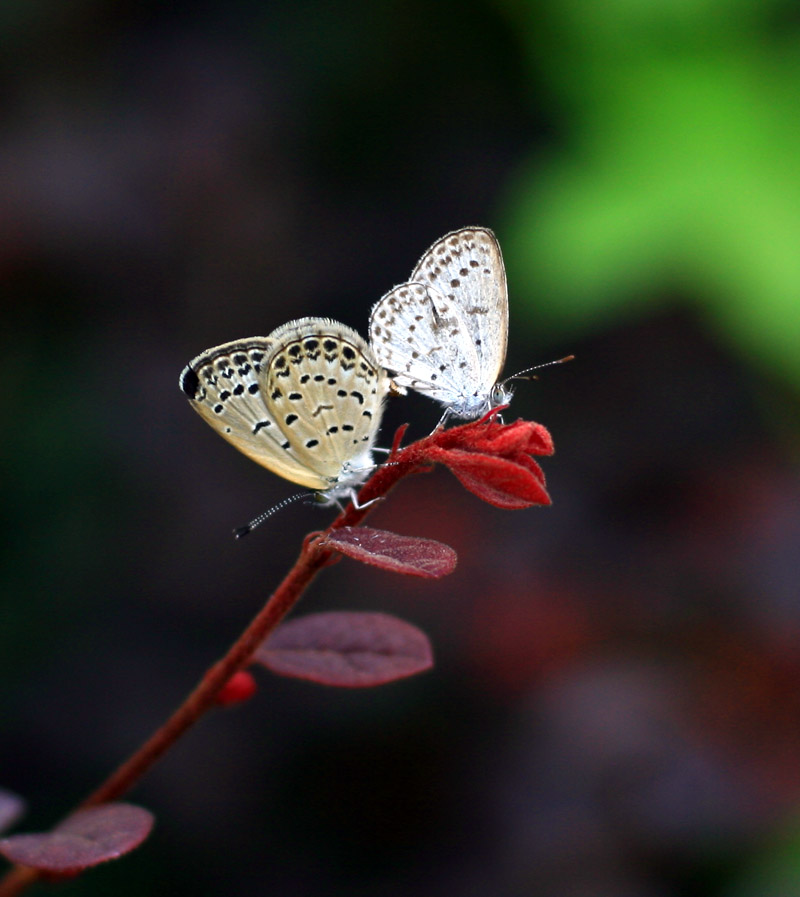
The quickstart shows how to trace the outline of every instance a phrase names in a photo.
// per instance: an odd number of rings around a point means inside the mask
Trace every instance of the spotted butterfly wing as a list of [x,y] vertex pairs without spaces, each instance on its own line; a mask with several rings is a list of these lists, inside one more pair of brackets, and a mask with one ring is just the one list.
[[371,450],[380,422],[383,404],[390,382],[365,341],[352,329],[326,318],[303,318],[281,326],[267,337],[239,340],[207,350],[192,361],[181,374],[180,385],[195,409],[220,435],[253,460],[286,479],[336,499],[364,480],[373,466]]
[[282,446],[299,464],[331,481],[362,480],[373,466],[371,451],[380,423],[384,400],[389,390],[389,377],[377,362],[365,340],[354,330],[326,319],[302,319],[283,326],[274,332],[275,347],[268,361],[267,382],[269,405],[289,443]]
[[370,340],[378,361],[392,373],[398,386],[412,388],[442,403],[452,416],[473,419],[511,397],[498,381],[505,359],[508,330],[508,303],[505,270],[499,245],[493,233],[485,228],[470,227],[451,232],[433,244],[421,258],[407,283],[395,287],[374,306],[370,320]]

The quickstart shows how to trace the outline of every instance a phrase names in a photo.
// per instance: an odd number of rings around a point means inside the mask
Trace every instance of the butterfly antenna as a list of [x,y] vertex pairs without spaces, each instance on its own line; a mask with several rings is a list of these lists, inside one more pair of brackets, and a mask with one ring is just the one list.
[[235,537],[239,539],[247,535],[273,515],[291,503],[308,496],[308,492],[301,492],[288,497],[284,499],[254,519],[246,525],[233,530]]
[[575,355],[569,355],[562,358],[530,367],[519,372],[503,380],[503,384],[516,379],[537,379],[536,375],[528,376],[531,372],[551,366],[565,363],[575,359]]

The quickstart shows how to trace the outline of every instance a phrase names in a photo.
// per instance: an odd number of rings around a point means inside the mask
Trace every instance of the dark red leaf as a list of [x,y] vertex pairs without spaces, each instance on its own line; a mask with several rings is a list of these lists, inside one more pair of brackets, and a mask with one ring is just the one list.
[[505,426],[493,423],[488,423],[480,426],[474,425],[463,425],[443,432],[436,442],[442,448],[449,448],[482,453],[500,454],[519,451],[524,448],[527,438],[510,425]]
[[506,425],[494,425],[489,428],[488,439],[491,445],[485,450],[497,454],[511,455],[519,451],[531,454],[544,455],[552,455],[554,450],[552,439],[546,428],[539,424],[519,419],[513,423]]
[[536,478],[542,487],[546,486],[545,474],[539,464],[529,455],[521,453],[515,456],[511,460],[527,468]]
[[530,423],[527,429],[528,440],[524,449],[528,454],[547,455],[553,455],[555,450],[551,434],[542,424]]
[[407,423],[401,425],[394,434],[393,442],[390,453],[390,457],[396,454],[400,449],[401,444],[409,425]]
[[457,560],[455,550],[444,544],[433,540],[399,535],[391,532],[365,527],[343,527],[334,531],[321,543],[349,557],[390,571],[429,578],[439,578],[454,571]]
[[124,855],[139,845],[150,834],[154,821],[152,814],[143,808],[125,803],[113,803],[77,811],[50,832],[18,835],[0,840],[0,853],[13,862],[50,872],[72,873]]
[[0,789],[0,832],[4,831],[9,828],[23,815],[26,810],[26,803],[21,797],[7,790]]
[[488,454],[509,456],[521,452],[543,455],[552,454],[554,450],[551,435],[542,425],[520,419],[513,423],[506,425],[490,422],[481,425],[471,424],[455,427],[437,434],[435,441],[438,446],[446,449],[451,448]]
[[427,670],[432,666],[432,650],[427,636],[413,625],[383,613],[329,612],[305,616],[285,623],[258,649],[254,658],[275,673],[310,680],[322,684],[344,687],[365,687],[383,684]]
[[550,504],[549,496],[534,472],[514,461],[494,456],[456,450],[435,450],[434,458],[447,466],[465,487],[482,499],[495,506],[507,509],[520,509],[539,504],[546,505]]

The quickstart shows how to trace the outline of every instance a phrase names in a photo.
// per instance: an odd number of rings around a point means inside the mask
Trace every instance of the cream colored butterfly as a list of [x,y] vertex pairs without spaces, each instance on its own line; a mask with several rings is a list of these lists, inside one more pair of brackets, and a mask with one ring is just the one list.
[[355,490],[375,467],[372,453],[390,380],[364,339],[353,329],[330,319],[309,317],[291,321],[266,336],[234,341],[207,350],[191,361],[180,375],[179,385],[194,408],[210,426],[245,455],[278,475],[317,492],[329,502],[345,496],[355,497]]
[[426,251],[411,274],[409,282],[397,286],[380,299],[372,310],[370,320],[370,341],[378,362],[393,374],[397,387],[409,387],[445,405],[445,416],[473,419],[510,400],[512,392],[498,380],[505,362],[508,334],[508,300],[505,270],[499,245],[493,231],[479,227],[468,227],[446,234]]

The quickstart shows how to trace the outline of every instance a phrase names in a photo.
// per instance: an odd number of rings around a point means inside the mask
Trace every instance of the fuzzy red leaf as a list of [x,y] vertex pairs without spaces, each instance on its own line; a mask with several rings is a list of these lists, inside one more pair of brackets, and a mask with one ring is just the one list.
[[275,673],[339,687],[368,687],[386,683],[425,671],[432,667],[432,649],[427,636],[413,625],[384,613],[329,612],[309,615],[284,623],[258,650],[253,658]]
[[457,561],[456,552],[447,545],[433,540],[399,535],[395,533],[366,527],[343,527],[330,533],[322,544],[359,561],[395,572],[429,578],[438,578],[453,572]]
[[466,488],[488,503],[506,509],[519,509],[537,505],[550,505],[550,499],[542,484],[534,472],[517,462],[495,456],[457,450],[432,450],[431,457],[447,466]]
[[23,815],[26,810],[26,803],[21,797],[11,792],[4,789],[0,789],[0,832],[4,831],[14,825],[19,818]]
[[531,457],[524,453],[520,453],[512,458],[513,461],[527,468],[536,478],[542,487],[546,487],[546,481],[544,472],[539,464]]
[[554,450],[551,436],[545,427],[539,424],[519,419],[511,424],[501,424],[491,421],[481,425],[463,425],[437,434],[436,442],[439,447],[457,449],[488,454],[509,456],[521,452],[542,455],[552,455]]
[[[526,431],[528,438],[524,451],[530,454],[545,455],[553,455],[555,450],[551,434],[543,425],[529,422]],[[517,423],[524,423],[520,421]]]
[[154,821],[153,815],[145,809],[127,803],[113,803],[77,811],[50,832],[18,835],[0,840],[0,852],[13,862],[54,873],[74,873],[106,861],[118,858],[137,847],[150,834]]

